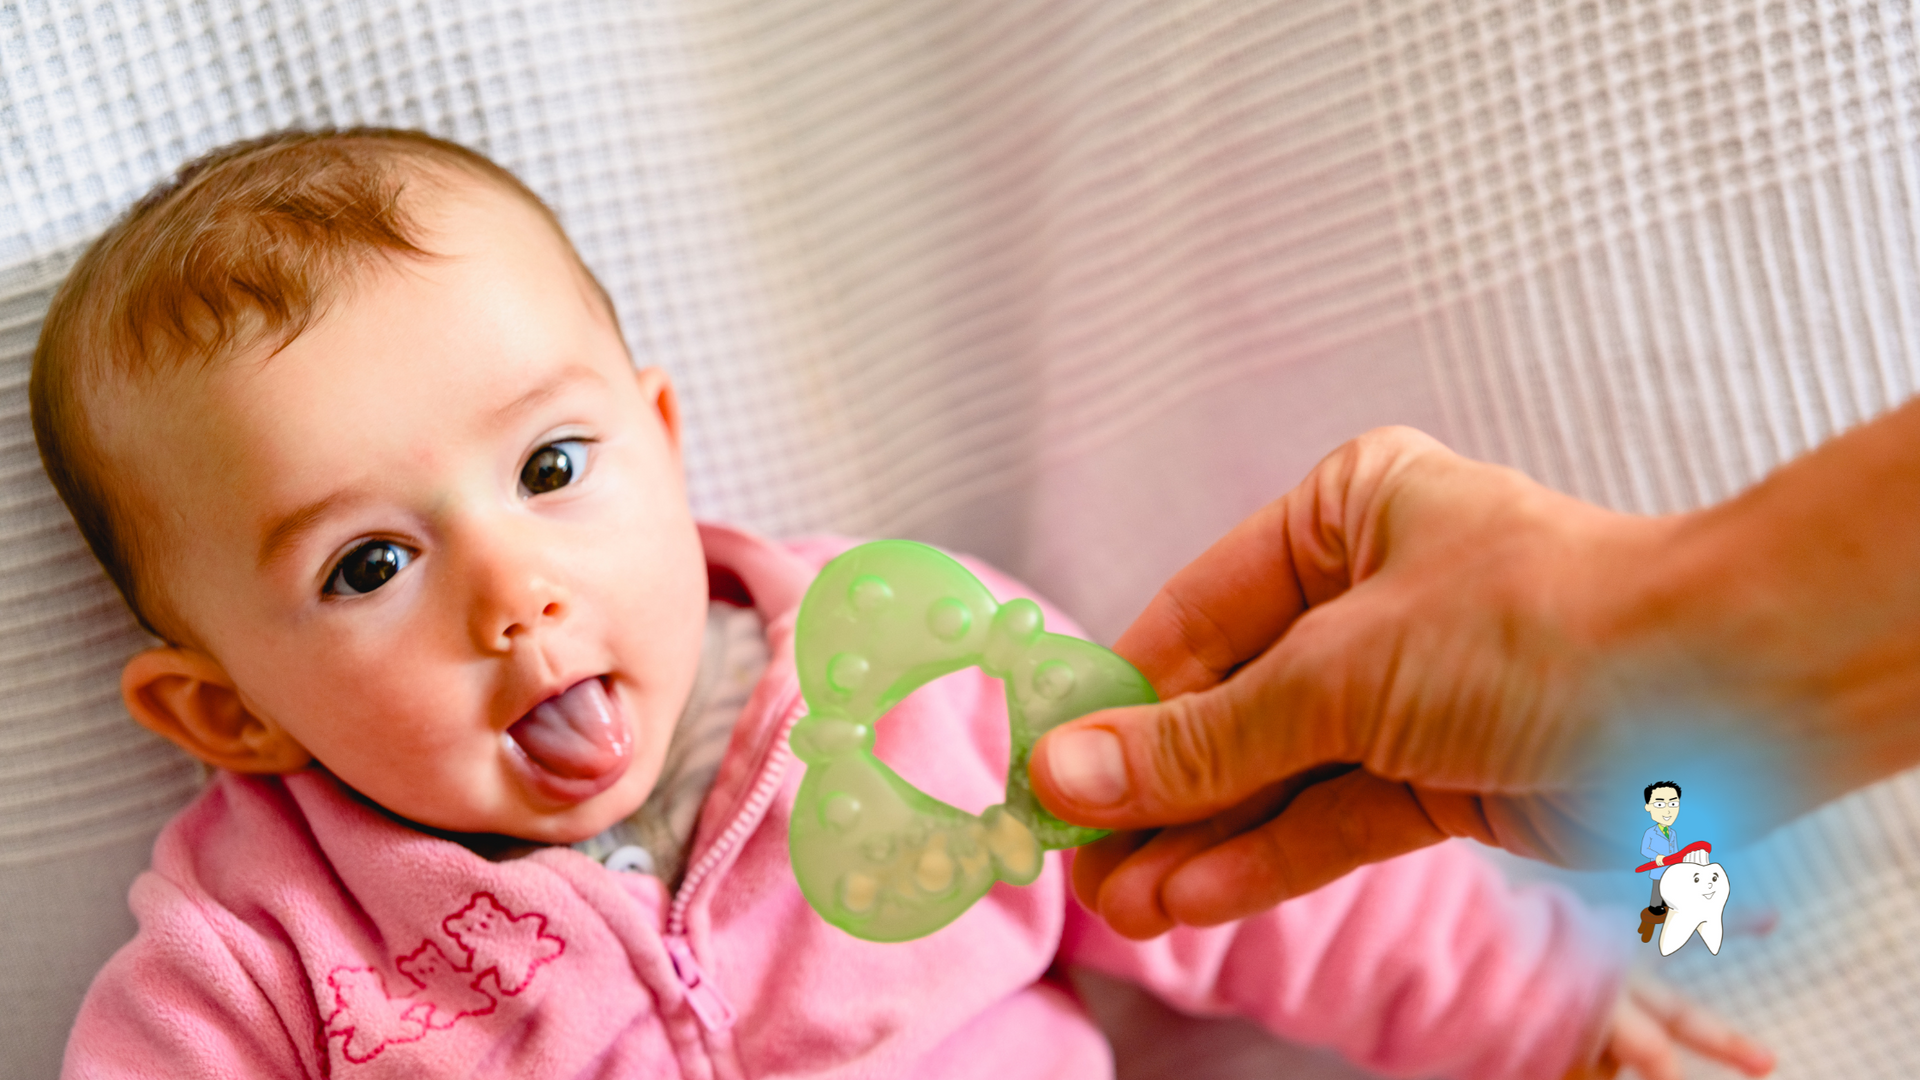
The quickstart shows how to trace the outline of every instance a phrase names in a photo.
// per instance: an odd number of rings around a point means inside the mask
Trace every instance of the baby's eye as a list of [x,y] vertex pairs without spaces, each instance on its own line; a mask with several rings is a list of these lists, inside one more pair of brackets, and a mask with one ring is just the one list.
[[586,463],[587,443],[579,440],[567,440],[546,445],[535,452],[523,467],[520,476],[520,483],[525,494],[536,495],[550,492],[571,484],[582,472]]
[[393,541],[373,540],[356,547],[341,559],[330,576],[324,591],[331,595],[357,595],[372,592],[388,582],[411,562],[414,553]]

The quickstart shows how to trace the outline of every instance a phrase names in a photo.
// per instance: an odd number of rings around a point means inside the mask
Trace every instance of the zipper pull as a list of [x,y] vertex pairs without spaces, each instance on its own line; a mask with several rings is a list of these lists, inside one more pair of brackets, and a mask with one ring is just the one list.
[[730,1029],[736,1021],[736,1013],[725,997],[707,976],[696,960],[686,936],[678,934],[670,934],[665,937],[666,947],[677,975],[685,988],[688,1003],[703,1027],[711,1033]]

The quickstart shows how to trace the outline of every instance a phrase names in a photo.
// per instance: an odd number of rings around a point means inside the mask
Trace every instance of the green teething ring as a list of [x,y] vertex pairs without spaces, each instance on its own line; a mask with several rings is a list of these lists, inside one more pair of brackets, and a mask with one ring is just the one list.
[[[1061,722],[1099,709],[1158,700],[1148,682],[1127,662],[1093,643],[1044,632],[1041,609],[1027,598],[998,604],[980,581],[953,559],[923,544],[890,539],[855,547],[827,565],[811,585],[800,607],[794,636],[799,679],[809,711],[790,735],[794,752],[808,765],[790,820],[790,853],[795,875],[808,902],[824,919],[860,938],[890,943],[925,936],[956,918],[1000,880],[1023,886],[1038,877],[1043,850],[1079,846],[1105,834],[1059,821],[1037,804],[1027,780],[1027,761],[1035,739]],[[873,755],[874,724],[885,712],[927,681],[972,665],[1006,682],[1012,748],[1005,801],[976,816],[920,792]]]

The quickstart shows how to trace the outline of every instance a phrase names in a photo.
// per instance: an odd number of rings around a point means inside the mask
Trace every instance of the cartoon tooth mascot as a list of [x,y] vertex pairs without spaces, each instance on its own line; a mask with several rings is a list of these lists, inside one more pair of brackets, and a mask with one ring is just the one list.
[[1700,849],[1682,854],[1683,864],[1670,867],[1660,882],[1661,894],[1668,908],[1668,914],[1661,932],[1660,949],[1662,955],[1671,955],[1688,941],[1696,930],[1710,951],[1717,956],[1723,936],[1723,913],[1730,891],[1730,883],[1721,864],[1706,861],[1708,854]]
[[1661,925],[1661,955],[1672,955],[1697,932],[1710,951],[1717,955],[1723,935],[1722,916],[1731,887],[1722,865],[1709,861],[1712,846],[1704,840],[1684,845],[1674,825],[1678,815],[1681,789],[1677,782],[1659,780],[1643,789],[1646,809],[1654,823],[1643,835],[1642,854],[1652,860],[1636,868],[1651,875],[1650,905],[1641,913],[1640,932],[1642,942],[1650,942],[1654,926]]

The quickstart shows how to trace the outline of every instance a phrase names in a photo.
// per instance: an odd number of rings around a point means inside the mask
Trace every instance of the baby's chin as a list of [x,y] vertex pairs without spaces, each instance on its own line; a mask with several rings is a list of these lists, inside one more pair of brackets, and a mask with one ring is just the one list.
[[634,813],[644,804],[656,781],[663,763],[661,754],[634,759],[619,781],[600,793],[569,806],[558,808],[527,805],[524,800],[512,800],[519,805],[504,806],[489,831],[528,842],[553,845],[568,845],[592,838]]
[[634,760],[618,782],[596,795],[576,803],[560,807],[533,805],[511,776],[501,776],[494,786],[499,796],[488,805],[449,806],[444,803],[417,803],[409,798],[379,799],[335,771],[335,777],[364,801],[408,825],[482,852],[525,845],[568,845],[590,839],[638,810],[650,793],[665,754],[649,755],[651,760]]
[[658,770],[658,762],[650,769],[643,769],[637,761],[622,781],[606,791],[561,813],[531,813],[509,824],[514,827],[503,830],[503,834],[531,842],[558,845],[570,845],[596,836],[637,811],[646,802]]
[[480,851],[501,846],[483,838],[496,837],[518,844],[568,845],[592,838],[635,812],[646,802],[662,771],[673,725],[616,677],[599,677],[582,683],[611,689],[604,703],[622,730],[615,766],[603,780],[578,769],[571,777],[552,767],[598,763],[594,754],[569,751],[566,730],[578,724],[564,717],[546,719],[548,745],[538,745],[540,736],[523,740],[536,744],[533,754],[510,732],[493,732],[445,747],[430,760],[399,767],[390,757],[349,755],[349,760],[324,765],[345,785],[392,816]]
[[646,793],[611,799],[621,793],[610,791],[595,799],[596,806],[577,806],[562,814],[528,811],[498,815],[493,820],[479,822],[467,817],[452,819],[429,813],[407,814],[395,808],[375,803],[382,811],[419,830],[460,844],[489,858],[524,853],[525,846],[565,846],[590,839],[637,810],[645,801]]
[[[607,766],[595,752],[584,755],[595,768],[576,776],[558,775],[550,768],[555,759],[528,751],[518,725],[500,736],[492,781],[496,795],[486,823],[488,832],[540,844],[570,844],[591,838],[637,811],[652,791],[663,765],[671,726],[654,723],[623,681],[611,676],[585,680],[563,697],[572,697],[582,687],[595,691],[604,685],[610,692],[598,697],[606,717],[619,727],[619,737],[601,740],[618,746],[604,780],[593,776],[593,771]],[[567,725],[548,717],[547,727],[561,729],[561,764],[577,764],[567,754],[577,751],[580,739],[568,737]]]

